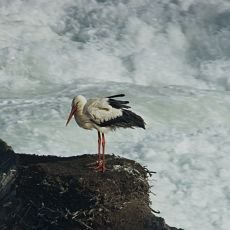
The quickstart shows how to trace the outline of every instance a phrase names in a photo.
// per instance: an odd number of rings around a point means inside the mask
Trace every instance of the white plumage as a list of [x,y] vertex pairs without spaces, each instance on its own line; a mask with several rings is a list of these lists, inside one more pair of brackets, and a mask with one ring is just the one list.
[[[108,102],[108,98],[95,98],[93,99],[89,99],[85,105],[83,112],[83,114],[86,114],[94,123],[95,124],[101,124],[106,121],[112,120],[118,117],[121,117],[122,115],[122,110],[120,109],[113,108]],[[100,126],[96,125],[95,127],[96,129],[100,128]],[[106,127],[109,128],[111,127]]]
[[[110,130],[114,130],[119,127],[126,128],[131,128],[138,127],[145,128],[145,122],[141,117],[129,110],[128,101],[120,101],[113,98],[126,96],[124,94],[120,94],[102,98],[94,98],[86,100],[84,96],[79,95],[73,98],[72,104],[72,108],[67,121],[66,126],[74,115],[76,121],[79,126],[85,129],[96,129],[98,132],[98,158],[97,165],[96,169],[103,172],[105,171],[105,161],[104,157],[105,145],[105,140],[104,133]],[[102,145],[102,161],[100,155],[100,149]]]

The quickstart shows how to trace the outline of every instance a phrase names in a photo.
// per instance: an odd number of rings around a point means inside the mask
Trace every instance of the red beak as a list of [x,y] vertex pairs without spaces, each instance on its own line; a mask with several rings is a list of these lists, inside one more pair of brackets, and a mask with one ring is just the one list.
[[73,107],[75,106],[73,106],[69,115],[68,119],[66,123],[66,127],[67,126],[75,112],[77,111],[77,106]]

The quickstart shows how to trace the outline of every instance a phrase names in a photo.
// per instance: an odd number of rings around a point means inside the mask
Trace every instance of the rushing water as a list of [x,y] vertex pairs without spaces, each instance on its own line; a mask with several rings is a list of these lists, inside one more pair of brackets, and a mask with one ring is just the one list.
[[152,207],[156,210],[160,210],[168,224],[190,230],[198,229],[207,230],[228,230],[230,223],[229,217],[230,209],[230,115],[230,77],[230,2],[226,0],[97,0],[0,0],[0,118],[1,138],[11,144],[16,152],[44,154],[55,154],[63,156],[87,153],[96,153],[97,132],[80,129],[73,121],[66,129],[65,125],[72,97],[79,94],[89,97],[125,93],[134,111],[143,116],[147,124],[147,129],[121,130],[107,135],[107,153],[113,153],[137,160],[158,173],[150,183],[154,185],[151,191],[157,195],[152,197]]

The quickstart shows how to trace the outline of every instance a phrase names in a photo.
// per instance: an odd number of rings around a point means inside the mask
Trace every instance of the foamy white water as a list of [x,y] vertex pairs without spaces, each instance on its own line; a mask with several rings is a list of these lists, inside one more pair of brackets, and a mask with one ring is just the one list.
[[226,0],[213,1],[183,0],[152,1],[148,0],[58,0],[54,1],[40,0],[34,1],[10,0],[0,0],[0,7],[0,112],[1,138],[11,144],[16,152],[44,154],[54,154],[65,156],[86,153],[96,153],[97,133],[80,129],[73,121],[66,129],[65,122],[69,111],[72,97],[81,93],[87,97],[96,96],[108,96],[112,94],[125,93],[134,111],[143,116],[147,124],[147,130],[121,130],[107,135],[107,153],[113,153],[137,160],[158,173],[151,182],[154,186],[151,191],[157,195],[152,197],[152,205],[155,210],[160,210],[168,224],[190,230],[197,229],[212,230],[228,230],[230,223],[228,218],[230,207],[230,187],[229,182],[230,152],[230,95],[229,91],[230,49],[230,3]]

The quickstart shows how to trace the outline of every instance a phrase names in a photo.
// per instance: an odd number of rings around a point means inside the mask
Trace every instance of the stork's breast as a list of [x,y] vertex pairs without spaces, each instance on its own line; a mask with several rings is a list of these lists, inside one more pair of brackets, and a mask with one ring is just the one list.
[[86,129],[90,129],[94,128],[94,127],[91,121],[90,120],[85,118],[86,117],[81,116],[77,115],[79,116],[75,116],[75,119],[78,125],[82,128]]

